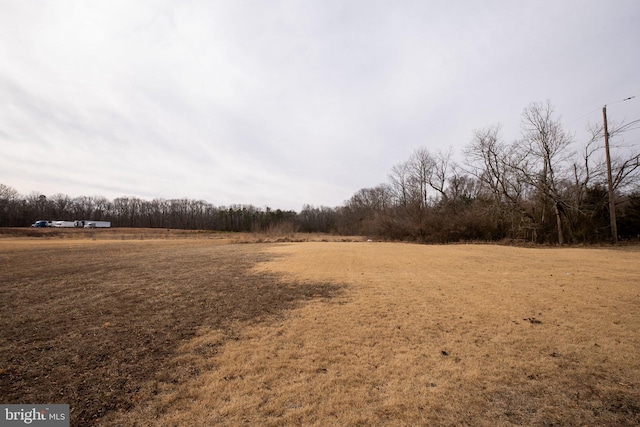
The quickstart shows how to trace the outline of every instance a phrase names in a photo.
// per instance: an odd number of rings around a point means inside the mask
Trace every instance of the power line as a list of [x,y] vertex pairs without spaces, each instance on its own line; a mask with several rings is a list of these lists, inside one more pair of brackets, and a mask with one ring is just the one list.
[[[601,111],[601,107],[598,107],[581,116],[567,123],[567,124],[571,124],[588,116],[598,111]],[[613,105],[619,103],[636,98],[635,94],[632,96],[628,97],[621,100],[615,101],[608,103],[604,104],[605,106],[609,105]]]
[[567,123],[567,124],[571,124],[588,116],[602,109],[599,107],[595,109],[573,120]]

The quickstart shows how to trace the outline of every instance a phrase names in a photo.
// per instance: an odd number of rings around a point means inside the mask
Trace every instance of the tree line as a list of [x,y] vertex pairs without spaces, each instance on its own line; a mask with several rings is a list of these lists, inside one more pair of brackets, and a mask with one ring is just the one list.
[[[14,188],[0,184],[0,226],[27,226],[39,219],[111,221],[113,227],[153,227],[226,231],[263,231],[285,224],[289,230],[371,236],[384,239],[437,243],[461,241],[494,241],[506,239],[539,243],[596,243],[610,240],[607,170],[603,152],[603,125],[589,127],[590,139],[579,144],[562,126],[550,103],[531,103],[522,112],[520,138],[512,142],[503,141],[500,125],[474,130],[471,142],[463,149],[461,161],[455,161],[452,149],[431,152],[425,148],[417,148],[406,161],[392,167],[386,183],[359,190],[340,207],[305,205],[300,212],[243,205],[215,206],[203,200],[179,199],[161,199],[145,200],[134,197],[122,197],[111,200],[101,197],[71,197],[61,194],[48,197],[37,192],[22,197]],[[620,148],[611,160],[612,182],[618,221],[618,233],[621,239],[638,239],[640,234],[640,153]],[[635,122],[609,127],[609,135],[612,140],[639,123]]]
[[278,224],[295,221],[298,214],[293,211],[273,210],[269,208],[260,208],[250,205],[215,206],[203,200],[182,199],[160,199],[146,200],[135,197],[121,197],[111,200],[98,196],[84,196],[73,198],[63,194],[48,196],[34,192],[27,196],[22,196],[15,189],[0,183],[0,226],[9,227],[19,227],[28,226],[38,219],[53,220],[80,220],[111,221],[113,227],[139,227],[183,229],[204,229],[220,231],[259,231]]
[[[385,184],[359,190],[343,207],[342,216],[348,218],[351,230],[363,234],[377,235],[384,238],[425,242],[448,242],[466,240],[494,241],[504,239],[522,240],[539,243],[592,243],[610,240],[607,170],[603,152],[603,125],[589,126],[590,139],[580,144],[562,126],[551,103],[532,103],[523,110],[521,120],[521,138],[508,144],[502,137],[500,125],[474,130],[472,140],[463,151],[463,161],[455,162],[451,149],[433,153],[424,148],[416,149],[408,160],[393,167]],[[619,237],[625,239],[637,239],[640,234],[640,186],[638,182],[640,154],[627,148],[618,150],[611,160],[612,180]],[[637,121],[608,128],[612,140],[638,125]]]

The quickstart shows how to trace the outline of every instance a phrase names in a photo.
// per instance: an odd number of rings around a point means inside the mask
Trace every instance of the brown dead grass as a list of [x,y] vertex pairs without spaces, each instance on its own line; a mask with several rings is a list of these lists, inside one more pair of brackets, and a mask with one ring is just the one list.
[[[77,256],[106,253],[120,266],[110,271],[94,260],[91,269],[58,268],[53,276],[46,267],[11,268],[12,274],[0,273],[0,292],[22,292],[9,311],[18,318],[2,316],[0,385],[21,391],[37,383],[34,365],[23,368],[24,382],[5,381],[19,370],[10,351],[24,354],[69,377],[58,377],[59,383],[78,388],[72,377],[88,375],[84,370],[94,366],[96,386],[87,401],[111,387],[124,386],[121,401],[100,414],[102,425],[145,426],[240,425],[430,425],[531,426],[640,425],[640,252],[636,249],[537,249],[484,245],[429,246],[367,242],[315,242],[269,245],[216,245],[207,239],[174,241],[49,243],[0,244],[0,261],[7,266],[34,255],[57,262],[62,243]],[[59,359],[47,361],[47,350],[30,337],[16,338],[17,333],[52,328],[50,340],[66,328],[73,339],[61,343],[94,354],[91,345],[101,344],[110,363],[90,358],[84,367]],[[67,292],[64,308],[29,295],[42,287]],[[82,319],[70,323],[66,315],[77,305],[87,304]],[[137,347],[138,338],[158,335],[159,339]],[[121,310],[114,302],[113,293],[128,303]],[[112,316],[98,312],[97,307],[111,306]],[[223,306],[231,316],[216,315]],[[91,294],[73,282],[90,286]],[[146,350],[158,356],[144,359]],[[7,332],[6,325],[21,329]],[[193,304],[205,297],[206,304]]]
[[[266,260],[268,256],[250,245],[222,245],[203,239],[125,241],[59,240],[34,241],[6,239],[0,241],[0,302],[0,394],[2,403],[67,403],[71,405],[72,426],[107,425],[101,419],[113,411],[125,411],[176,384],[186,383],[216,363],[214,356],[226,341],[237,339],[239,329],[248,324],[278,318],[282,310],[294,306],[298,300],[320,297],[327,298],[339,288],[328,283],[294,287],[284,284],[275,275],[254,273],[249,270],[257,262]],[[208,336],[206,342],[200,342],[202,334]],[[189,350],[184,355],[179,348]]]
[[216,367],[191,383],[183,384],[119,419],[122,425],[451,425],[533,425],[637,425],[640,421],[640,364],[638,252],[577,249],[528,249],[478,245],[458,246],[427,246],[368,243],[310,243],[277,246],[268,250],[279,257],[262,264],[257,271],[282,274],[292,283],[331,282],[348,286],[348,291],[338,298],[314,301],[289,312],[284,321],[245,328],[238,340],[227,344],[216,358]]
[[224,244],[233,243],[273,243],[319,241],[325,242],[334,241],[348,242],[365,240],[360,236],[340,236],[331,234],[315,233],[299,233],[292,230],[291,226],[271,227],[261,232],[222,232],[207,230],[193,230],[154,228],[98,228],[94,229],[74,228],[53,228],[0,227],[0,238],[6,242],[11,240],[24,242],[30,240],[49,241],[64,240],[80,242],[88,239],[96,241],[127,240],[161,240],[206,239],[216,243]]

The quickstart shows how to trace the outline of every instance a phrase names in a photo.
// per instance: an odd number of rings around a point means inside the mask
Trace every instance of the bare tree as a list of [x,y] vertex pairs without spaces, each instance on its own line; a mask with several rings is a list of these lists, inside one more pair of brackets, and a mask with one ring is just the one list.
[[95,211],[93,219],[98,220],[109,219],[109,216],[111,208],[111,203],[106,197],[102,196],[95,196],[94,201]]
[[571,155],[568,149],[573,140],[571,136],[564,131],[559,120],[554,117],[554,110],[549,100],[545,103],[532,103],[523,110],[521,124],[523,135],[520,147],[523,161],[515,166],[522,175],[524,181],[538,190],[542,196],[551,202],[555,213],[558,243],[563,245],[565,241],[563,229],[564,202],[561,192],[561,182],[565,177],[567,171],[566,164]]
[[426,148],[419,148],[414,151],[409,160],[407,166],[409,172],[410,198],[412,202],[422,209],[425,209],[428,205],[428,192],[429,184],[435,165],[435,160]]
[[440,197],[445,201],[448,197],[446,189],[447,184],[451,178],[455,175],[455,171],[457,166],[453,160],[453,150],[450,148],[445,151],[440,151],[433,157],[432,162],[431,173],[428,178],[428,182],[431,188],[435,190]]
[[[623,133],[637,125],[639,121],[637,120],[629,123],[615,124],[610,125],[609,128],[610,147],[618,152],[612,156],[611,162],[613,191],[623,190],[634,184],[640,174],[640,152],[635,148],[621,146],[615,142]],[[602,141],[604,138],[604,131],[603,124],[599,123],[595,125],[591,124],[587,128],[591,136],[585,148],[584,158],[585,162],[586,177],[600,184],[606,179],[606,168],[602,153],[604,146]],[[596,165],[589,164],[590,159],[597,154],[601,155],[595,159]]]
[[390,189],[391,193],[395,200],[395,203],[406,208],[409,202],[410,192],[410,171],[408,161],[400,164],[393,166],[390,175],[389,173]]
[[14,226],[19,224],[18,221],[17,214],[18,206],[20,202],[20,196],[17,190],[9,186],[0,183],[0,226]]
[[479,182],[475,177],[462,173],[457,167],[449,180],[449,184],[447,188],[447,198],[454,203],[461,203],[470,202],[476,199],[480,193],[480,187]]
[[509,202],[514,203],[520,202],[523,196],[524,189],[513,166],[520,163],[514,156],[513,147],[504,143],[500,136],[500,126],[496,125],[485,129],[475,130],[472,142],[464,151],[467,160],[466,171],[477,178],[484,187],[490,192],[497,203]]
[[532,214],[527,211],[525,200],[527,187],[521,178],[517,166],[522,165],[523,161],[521,154],[516,149],[516,144],[512,145],[506,144],[500,136],[500,125],[495,125],[490,127],[474,131],[472,141],[464,150],[466,163],[464,170],[469,174],[477,179],[479,187],[477,191],[478,196],[488,201],[488,214],[494,221],[498,234],[505,233],[518,238],[525,237],[528,231],[533,231],[532,240],[536,238],[535,231],[538,227]]

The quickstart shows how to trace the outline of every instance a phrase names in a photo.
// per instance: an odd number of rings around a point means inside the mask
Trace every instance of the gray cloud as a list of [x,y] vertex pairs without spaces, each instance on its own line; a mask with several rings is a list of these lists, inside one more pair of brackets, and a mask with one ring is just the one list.
[[[218,204],[246,203],[298,210],[305,203],[339,205],[358,189],[384,182],[391,167],[422,145],[433,151],[451,146],[458,151],[469,142],[473,129],[502,122],[506,139],[518,138],[520,113],[529,102],[550,99],[578,140],[587,121],[598,121],[601,106],[639,93],[637,77],[640,65],[635,45],[640,38],[640,6],[634,1],[489,1],[485,2],[361,1],[262,2],[254,1],[168,1],[150,3],[135,1],[107,2],[7,2],[0,5],[0,96],[0,158],[0,182],[28,192],[154,197],[190,197]],[[640,99],[612,105],[611,114],[620,119],[640,119]]]

